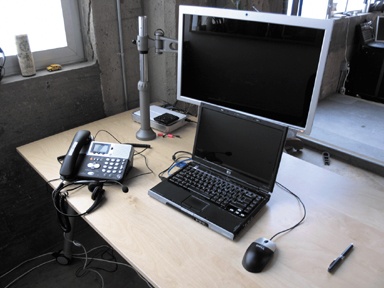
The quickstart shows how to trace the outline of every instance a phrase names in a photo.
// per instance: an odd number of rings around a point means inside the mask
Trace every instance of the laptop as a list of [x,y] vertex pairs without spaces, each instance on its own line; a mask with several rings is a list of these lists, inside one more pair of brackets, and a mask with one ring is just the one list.
[[[230,239],[235,239],[244,228],[269,200],[275,183],[286,138],[287,128],[260,118],[240,113],[230,109],[202,102],[199,109],[198,121],[191,161],[183,167],[149,190],[148,194],[155,199],[191,217],[196,221]],[[218,197],[216,194],[217,190],[221,193]],[[196,179],[203,178],[203,183]]]

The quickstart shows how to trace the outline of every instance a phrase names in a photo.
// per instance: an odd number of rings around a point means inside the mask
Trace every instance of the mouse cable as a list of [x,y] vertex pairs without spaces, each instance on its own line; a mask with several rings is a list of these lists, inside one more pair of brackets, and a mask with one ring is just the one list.
[[271,241],[277,236],[283,233],[291,231],[303,223],[305,219],[307,214],[305,205],[298,195],[297,195],[294,193],[289,189],[283,185],[278,182],[276,182],[276,185],[296,198],[301,204],[303,208],[304,212],[303,216],[300,221],[291,227],[287,229],[281,231],[277,233],[270,238]]

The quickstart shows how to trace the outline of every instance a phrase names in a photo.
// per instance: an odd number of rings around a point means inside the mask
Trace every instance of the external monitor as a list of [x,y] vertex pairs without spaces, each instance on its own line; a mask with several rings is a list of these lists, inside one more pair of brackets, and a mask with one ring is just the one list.
[[259,116],[308,134],[312,127],[315,111],[319,97],[333,26],[333,20],[310,19],[287,15],[228,9],[190,6],[180,6],[179,14],[177,99],[186,102],[198,105],[203,101],[219,105],[245,113]]
[[378,42],[384,42],[384,16],[378,16],[377,19],[376,32],[375,37],[375,41]]

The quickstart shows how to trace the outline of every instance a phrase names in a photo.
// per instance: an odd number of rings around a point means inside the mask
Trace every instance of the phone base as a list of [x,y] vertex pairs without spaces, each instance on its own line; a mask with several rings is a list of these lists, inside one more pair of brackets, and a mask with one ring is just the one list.
[[107,180],[121,182],[133,166],[133,160],[134,150],[132,145],[105,142],[93,141],[83,159],[77,175],[77,179],[86,180]]

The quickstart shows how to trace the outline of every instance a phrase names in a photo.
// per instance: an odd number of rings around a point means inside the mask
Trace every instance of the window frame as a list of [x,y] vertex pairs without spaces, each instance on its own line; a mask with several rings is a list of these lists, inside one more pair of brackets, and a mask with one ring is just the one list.
[[[44,69],[51,64],[56,63],[61,65],[85,61],[84,60],[84,51],[81,30],[81,26],[79,8],[77,0],[61,0],[65,30],[67,41],[67,46],[48,50],[32,52],[36,70]],[[17,74],[20,74],[20,69],[17,57],[16,55],[10,55],[8,56],[6,51],[4,51],[6,57],[5,70],[5,77]]]

